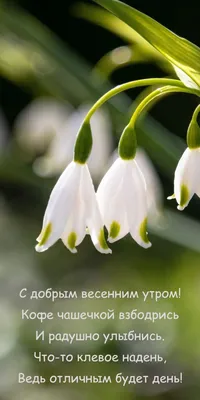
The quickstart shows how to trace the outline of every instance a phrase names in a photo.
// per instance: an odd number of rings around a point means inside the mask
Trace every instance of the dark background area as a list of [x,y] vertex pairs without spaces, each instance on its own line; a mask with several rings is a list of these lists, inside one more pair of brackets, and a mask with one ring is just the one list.
[[[10,3],[21,6],[50,28],[54,32],[75,51],[76,51],[92,65],[95,65],[104,54],[114,48],[123,44],[122,40],[104,29],[73,16],[73,6],[77,2],[73,0],[50,2],[38,2],[30,1],[19,1]],[[188,5],[181,2],[172,2],[150,1],[126,1],[126,3],[149,15],[178,35],[187,39],[199,46],[200,42],[199,20],[200,6],[196,1],[190,1]],[[154,114],[161,122],[175,133],[184,138],[186,129],[188,125],[195,102],[187,100],[189,96],[179,95],[174,98],[172,96],[164,101],[165,106],[158,104],[154,110]],[[20,111],[30,99],[29,94],[14,86],[8,82],[1,78],[1,98],[3,108],[11,123]],[[114,73],[113,78],[113,83],[121,83],[134,78],[157,76],[163,76],[163,74],[159,69],[152,65],[140,65],[128,67]],[[93,4],[93,1],[85,1],[85,3]],[[177,108],[177,98],[180,103]]]

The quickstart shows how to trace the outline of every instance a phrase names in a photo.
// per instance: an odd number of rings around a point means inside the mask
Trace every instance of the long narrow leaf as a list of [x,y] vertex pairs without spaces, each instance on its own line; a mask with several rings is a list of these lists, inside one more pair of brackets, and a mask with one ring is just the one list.
[[139,11],[117,0],[93,0],[111,12],[131,27],[152,45],[156,49],[163,55],[165,56],[167,60],[178,67],[183,71],[200,87],[200,49],[192,43],[178,36],[153,19]]

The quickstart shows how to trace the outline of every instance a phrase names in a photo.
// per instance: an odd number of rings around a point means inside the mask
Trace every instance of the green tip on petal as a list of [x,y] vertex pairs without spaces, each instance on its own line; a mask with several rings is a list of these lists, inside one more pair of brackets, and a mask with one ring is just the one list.
[[52,231],[52,225],[50,222],[43,230],[40,235],[40,241],[37,246],[41,246],[45,245],[50,236],[50,235]]
[[103,227],[100,231],[99,238],[98,236],[99,243],[101,248],[105,250],[109,250],[109,248],[106,242]]
[[131,160],[135,158],[137,148],[137,144],[136,133],[134,128],[127,125],[124,130],[121,136],[119,143],[118,149],[119,155],[122,159],[127,160]]
[[142,240],[145,244],[150,246],[151,244],[148,238],[147,233],[147,218],[145,218],[141,224],[140,226],[139,233]]
[[84,122],[81,127],[78,133],[74,149],[74,161],[80,164],[85,164],[91,152],[93,140],[92,139],[92,134],[90,124],[89,122]]
[[183,210],[186,206],[188,204],[189,198],[189,192],[188,187],[184,184],[181,185],[180,196],[180,203],[178,207],[179,210]]
[[117,221],[113,221],[111,225],[110,226],[109,236],[109,240],[112,239],[118,238],[117,237],[119,234],[121,228],[119,223]]
[[71,232],[68,237],[67,242],[67,246],[70,250],[70,251],[74,253],[78,251],[75,248],[77,238],[77,234],[75,232]]

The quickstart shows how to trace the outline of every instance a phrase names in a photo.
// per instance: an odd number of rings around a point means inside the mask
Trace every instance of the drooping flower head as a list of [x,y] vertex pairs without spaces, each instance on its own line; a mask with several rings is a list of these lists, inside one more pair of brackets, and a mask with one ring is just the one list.
[[[88,125],[86,131],[78,135],[75,150],[74,159],[67,167],[62,174],[51,193],[44,217],[42,231],[38,238],[38,243],[35,249],[39,252],[45,251],[51,246],[60,238],[69,250],[73,253],[77,252],[76,248],[83,240],[86,234],[87,227],[93,243],[97,250],[102,253],[111,253],[105,240],[102,220],[97,202],[94,188],[86,161],[91,148],[91,133]],[[84,138],[82,139],[82,134]]]
[[[162,214],[163,208],[163,192],[161,183],[157,173],[154,167],[152,162],[144,149],[138,146],[136,154],[134,159],[143,175],[145,180],[147,195],[147,203],[149,220],[151,221],[151,224],[156,224],[159,218]],[[108,170],[117,159],[119,157],[117,149],[115,150],[110,157],[108,166],[106,167],[106,173]]]
[[102,217],[109,234],[108,241],[115,242],[129,233],[136,242],[143,247],[147,248],[151,246],[147,234],[147,199],[146,184],[142,173],[135,159],[136,149],[136,144],[135,133],[132,128],[126,127],[122,135],[119,146],[119,156],[105,175],[100,184],[97,191],[97,197]]
[[174,194],[168,197],[169,200],[176,199],[178,204],[177,208],[180,210],[184,210],[184,209],[189,203],[191,199],[195,193],[200,197],[200,181],[199,177],[200,157],[200,128],[197,122],[197,118],[199,111],[200,107],[197,107],[194,113],[190,124],[188,129],[187,136],[187,141],[188,147],[184,152],[178,163],[175,173],[174,182]]

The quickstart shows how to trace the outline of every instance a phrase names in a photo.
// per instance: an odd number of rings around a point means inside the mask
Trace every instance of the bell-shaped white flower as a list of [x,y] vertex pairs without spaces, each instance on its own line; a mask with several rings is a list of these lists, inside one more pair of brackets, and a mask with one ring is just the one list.
[[39,242],[36,247],[37,252],[41,252],[46,250],[51,246],[60,238],[68,249],[75,254],[76,248],[83,240],[86,234],[86,228],[88,228],[92,241],[97,250],[102,253],[111,253],[105,240],[102,220],[99,209],[93,184],[87,164],[80,164],[72,161],[63,172],[56,184],[50,196],[44,217],[42,231],[37,240]]
[[174,195],[168,197],[169,200],[173,199],[177,200],[179,210],[183,210],[188,204],[195,192],[199,197],[200,195],[199,173],[200,163],[200,148],[193,149],[187,148],[179,161],[175,172],[174,187]]
[[[142,173],[145,178],[147,197],[148,216],[151,224],[155,224],[162,213],[163,205],[163,192],[161,183],[157,173],[150,159],[144,149],[138,147],[135,157],[135,160]],[[113,163],[118,157],[118,152],[119,151],[115,150],[110,157],[108,167],[105,172],[110,168]]]
[[109,233],[108,241],[115,242],[130,232],[131,236],[137,243],[145,248],[151,247],[151,243],[149,242],[146,230],[147,224],[147,197],[146,186],[143,175],[139,168],[137,163],[134,159],[130,160],[123,160],[122,158],[118,158],[105,175],[100,184],[97,191],[97,198],[104,223]]

